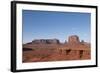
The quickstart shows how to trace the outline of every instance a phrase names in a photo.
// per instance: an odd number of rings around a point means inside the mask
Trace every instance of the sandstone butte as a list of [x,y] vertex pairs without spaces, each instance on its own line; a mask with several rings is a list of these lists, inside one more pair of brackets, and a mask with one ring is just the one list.
[[78,36],[76,35],[71,35],[70,37],[69,35],[68,42],[63,43],[59,43],[61,42],[57,39],[36,39],[31,42],[24,44],[23,45],[23,61],[24,63],[29,62],[38,62],[53,61],[63,61],[67,60],[65,61],[70,60],[84,60],[91,59],[91,50],[90,43],[84,42],[83,39],[80,43],[80,40]]

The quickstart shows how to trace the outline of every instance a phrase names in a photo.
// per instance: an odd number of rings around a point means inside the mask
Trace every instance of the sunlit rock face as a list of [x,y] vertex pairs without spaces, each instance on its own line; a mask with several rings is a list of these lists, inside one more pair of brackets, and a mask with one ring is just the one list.
[[70,37],[69,35],[68,42],[69,43],[75,44],[76,43],[80,43],[79,37],[76,35],[71,35]]

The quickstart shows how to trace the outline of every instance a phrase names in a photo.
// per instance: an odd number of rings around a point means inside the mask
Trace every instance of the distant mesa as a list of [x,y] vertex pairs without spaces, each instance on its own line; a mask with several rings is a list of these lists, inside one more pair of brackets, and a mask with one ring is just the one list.
[[[60,44],[61,42],[57,39],[36,39],[31,42],[33,44]],[[80,43],[79,37],[76,35],[72,35],[68,37],[68,42],[66,41],[65,43],[73,44]]]
[[68,42],[66,39],[64,43],[62,43],[57,39],[35,39],[31,42],[29,42],[25,44],[22,45],[27,46],[28,44],[33,46],[34,45],[38,45],[36,44],[40,45],[39,44],[43,45],[44,43],[44,45],[49,44],[47,45],[51,44],[51,45],[55,44],[58,45],[56,44],[60,45],[60,44],[64,45],[69,44],[69,45],[74,44],[72,45],[76,44],[89,45],[90,47],[90,43],[86,42],[83,40],[80,41],[79,37],[76,35],[72,35],[68,37]]
[[31,42],[34,44],[59,44],[60,43],[58,39],[36,39]]

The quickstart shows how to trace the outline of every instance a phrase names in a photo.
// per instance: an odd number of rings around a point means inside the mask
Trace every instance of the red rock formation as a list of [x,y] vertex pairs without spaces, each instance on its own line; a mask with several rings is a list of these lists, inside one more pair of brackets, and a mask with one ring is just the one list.
[[73,36],[69,36],[68,41],[68,42],[63,44],[58,41],[60,40],[54,39],[40,39],[34,40],[31,42],[23,45],[23,61],[24,63],[29,62],[37,62],[50,61],[54,61],[69,60],[78,60],[91,59],[91,49],[90,44],[88,44],[85,42],[84,41],[80,42],[79,37],[76,35],[71,35]]
[[71,35],[73,36],[69,36],[68,41],[68,43],[75,43],[73,44],[77,43],[80,43],[79,38],[77,35]]

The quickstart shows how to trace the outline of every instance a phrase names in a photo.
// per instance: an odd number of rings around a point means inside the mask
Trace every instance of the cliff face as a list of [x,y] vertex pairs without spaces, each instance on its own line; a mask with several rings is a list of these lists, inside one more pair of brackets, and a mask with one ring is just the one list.
[[76,35],[71,35],[73,36],[69,36],[68,41],[68,43],[73,43],[71,44],[80,43],[79,37]]

